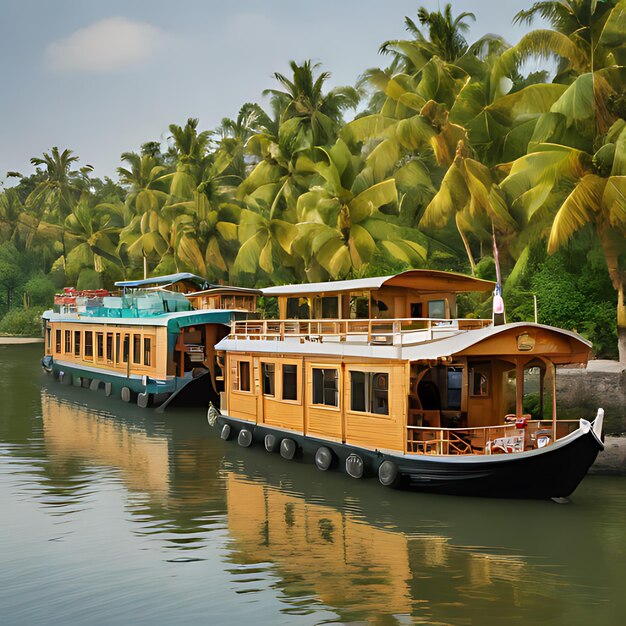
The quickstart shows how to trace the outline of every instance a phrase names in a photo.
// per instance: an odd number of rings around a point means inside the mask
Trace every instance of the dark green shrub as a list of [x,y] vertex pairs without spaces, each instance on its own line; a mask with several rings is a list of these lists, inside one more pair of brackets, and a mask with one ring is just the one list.
[[0,334],[14,336],[12,335],[31,337],[42,337],[42,328],[41,315],[44,309],[38,308],[14,308],[8,312],[0,322]]

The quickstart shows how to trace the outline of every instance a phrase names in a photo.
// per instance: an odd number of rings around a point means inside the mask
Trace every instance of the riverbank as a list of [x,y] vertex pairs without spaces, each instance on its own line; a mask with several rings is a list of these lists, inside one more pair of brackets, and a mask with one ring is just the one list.
[[559,417],[563,419],[594,418],[598,408],[603,408],[605,412],[604,432],[611,435],[619,435],[626,434],[626,364],[608,360],[591,360],[586,368],[559,368],[557,376],[557,395],[559,410]]
[[43,343],[43,338],[31,337],[2,336],[0,336],[0,345],[9,345],[28,344]]
[[595,462],[589,471],[591,474],[621,476],[626,476],[626,436],[607,436],[604,441],[605,447],[604,451],[600,452]]

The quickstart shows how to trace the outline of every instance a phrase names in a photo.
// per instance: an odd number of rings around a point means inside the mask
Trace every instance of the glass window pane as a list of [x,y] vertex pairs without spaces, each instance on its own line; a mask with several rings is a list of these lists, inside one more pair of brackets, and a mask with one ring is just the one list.
[[459,368],[448,368],[447,375],[447,409],[461,409],[462,370]]
[[141,334],[133,334],[133,363],[140,364],[141,362]]
[[372,389],[372,413],[389,415],[388,396],[388,374],[384,373],[376,373],[371,375],[373,380]]
[[366,389],[366,375],[364,372],[354,371],[350,371],[351,385],[351,410],[364,412],[369,409],[369,404]]
[[263,391],[263,395],[274,396],[275,394],[275,363],[262,363]]
[[239,361],[239,390],[244,391],[250,391],[250,363],[247,361]]
[[432,300],[428,302],[428,317],[436,319],[446,319],[445,308],[445,300]]
[[282,379],[283,384],[282,395],[283,400],[298,400],[297,387],[297,365],[289,364],[285,364],[282,369],[283,374]]
[[150,366],[151,364],[151,338],[144,338],[144,365],[146,366]]

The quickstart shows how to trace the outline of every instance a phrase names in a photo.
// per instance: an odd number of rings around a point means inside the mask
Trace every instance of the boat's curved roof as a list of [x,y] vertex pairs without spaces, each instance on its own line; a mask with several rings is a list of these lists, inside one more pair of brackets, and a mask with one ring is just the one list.
[[[422,331],[401,336],[402,343],[394,345],[369,343],[354,341],[314,341],[302,343],[299,337],[279,339],[256,340],[226,337],[215,346],[219,350],[238,352],[254,352],[296,355],[306,354],[341,358],[346,357],[414,361],[434,361],[438,359],[465,356],[494,358],[523,355],[534,356],[546,356],[556,363],[586,363],[592,344],[576,333],[554,327],[527,322],[519,322],[473,330],[452,331],[437,339],[432,339]],[[530,350],[519,350],[518,337],[527,334],[532,338],[533,346]]]
[[477,291],[486,292],[493,291],[496,283],[461,274],[427,269],[412,269],[396,275],[314,283],[310,283],[275,286],[262,289],[263,295],[268,296],[296,296],[310,294],[323,294],[367,290],[375,290],[385,286],[391,286],[400,287],[435,293],[444,292],[473,292]]
[[135,280],[119,281],[115,282],[115,286],[125,288],[133,288],[144,287],[150,285],[168,285],[183,281],[187,281],[198,285],[199,289],[206,289],[212,286],[207,279],[191,273],[184,272],[143,279]]
[[[574,332],[542,324],[527,322],[517,322],[496,326],[492,326],[463,332],[433,341],[403,347],[403,358],[413,361],[422,360],[433,360],[438,358],[462,355],[470,352],[475,355],[480,353],[491,354],[513,354],[509,351],[497,352],[503,335],[508,334],[514,336],[517,343],[517,337],[525,333],[535,335],[537,331],[546,336],[559,337],[565,340],[559,347],[556,341],[549,342],[548,346],[558,362],[569,355],[584,355],[584,359],[564,360],[562,362],[571,362],[586,361],[592,344],[581,336]],[[515,350],[519,352],[532,355],[533,349],[527,351]],[[491,345],[490,351],[485,351],[488,340]]]

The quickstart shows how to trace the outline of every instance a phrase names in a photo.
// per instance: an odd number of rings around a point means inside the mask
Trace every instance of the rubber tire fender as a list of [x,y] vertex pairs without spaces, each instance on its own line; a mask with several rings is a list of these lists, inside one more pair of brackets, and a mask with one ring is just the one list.
[[315,464],[317,468],[321,471],[327,471],[330,467],[333,461],[333,453],[327,446],[322,446],[318,448],[315,454]]
[[271,434],[267,434],[264,439],[264,446],[267,452],[274,452],[276,445],[276,439],[275,435]]
[[359,479],[363,477],[364,471],[364,464],[363,460],[358,454],[352,453],[347,457],[345,464],[346,471],[351,478]]
[[221,439],[225,441],[229,439],[231,432],[231,428],[229,424],[224,424],[221,430],[220,435]]
[[378,474],[379,482],[384,486],[391,487],[395,485],[398,479],[398,469],[396,465],[393,461],[387,459],[382,462],[379,466],[378,470]]
[[252,432],[246,428],[242,428],[239,432],[237,440],[239,445],[246,448],[252,444],[253,437],[252,436]]
[[295,441],[291,439],[286,438],[281,440],[280,447],[280,455],[287,460],[292,460],[296,453],[297,449],[297,445]]

